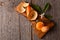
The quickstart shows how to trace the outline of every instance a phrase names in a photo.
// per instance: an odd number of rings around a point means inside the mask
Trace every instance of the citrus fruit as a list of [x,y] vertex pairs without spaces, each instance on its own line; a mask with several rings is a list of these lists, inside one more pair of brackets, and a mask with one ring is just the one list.
[[31,10],[31,7],[29,6],[28,5],[26,9],[27,17],[28,17]]
[[16,9],[19,13],[23,13],[27,10],[23,7],[27,7],[29,4],[30,3],[22,2],[16,7]]
[[36,19],[38,15],[36,11],[34,10],[32,10],[28,15],[28,19],[32,20],[36,20]]
[[44,25],[44,23],[42,22],[37,22],[36,27],[37,30],[41,30],[41,29]]
[[49,30],[48,26],[43,26],[41,29],[42,32],[47,32]]

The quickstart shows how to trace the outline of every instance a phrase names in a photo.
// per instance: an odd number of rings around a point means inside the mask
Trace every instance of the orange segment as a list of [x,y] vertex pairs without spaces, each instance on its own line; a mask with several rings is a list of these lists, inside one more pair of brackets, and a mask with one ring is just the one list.
[[36,27],[37,30],[41,30],[41,29],[44,25],[44,23],[42,22],[37,22]]
[[28,17],[31,10],[31,7],[29,6],[28,5],[26,9],[27,17]]
[[49,30],[48,26],[43,26],[41,29],[42,32],[47,32]]

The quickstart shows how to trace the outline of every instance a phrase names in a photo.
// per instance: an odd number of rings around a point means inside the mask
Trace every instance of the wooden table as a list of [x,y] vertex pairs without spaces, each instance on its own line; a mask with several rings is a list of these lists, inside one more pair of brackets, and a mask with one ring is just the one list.
[[28,0],[26,1],[31,2],[40,6],[43,8],[46,3],[49,2],[51,5],[52,6],[51,10],[47,11],[46,14],[49,14],[53,16],[53,20],[58,24],[52,29],[41,39],[39,39],[36,35],[35,33],[34,35],[34,32],[32,28],[31,29],[31,25],[29,21],[23,16],[17,12],[16,11],[14,8],[22,1],[20,0],[0,0],[0,40],[60,40],[60,0]]

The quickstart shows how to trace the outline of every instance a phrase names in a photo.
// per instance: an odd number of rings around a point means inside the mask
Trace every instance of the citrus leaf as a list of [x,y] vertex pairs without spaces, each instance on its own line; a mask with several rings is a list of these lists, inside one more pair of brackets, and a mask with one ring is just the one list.
[[50,3],[46,3],[45,7],[43,8],[43,12],[45,12],[51,7]]
[[38,12],[42,13],[42,10],[40,6],[34,4],[30,4],[32,5],[30,6]]
[[46,18],[51,19],[53,17],[50,15],[44,15]]

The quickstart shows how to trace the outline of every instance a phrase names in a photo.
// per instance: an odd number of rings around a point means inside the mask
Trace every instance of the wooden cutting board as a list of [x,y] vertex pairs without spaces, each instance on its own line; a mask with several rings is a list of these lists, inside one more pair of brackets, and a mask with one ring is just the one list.
[[[41,20],[40,16],[36,19],[39,21],[45,22],[43,23],[48,26],[49,30],[47,32],[43,32],[36,29],[36,22],[37,24],[36,20],[34,21],[29,20],[27,17],[26,13],[20,13],[20,11],[19,10],[15,10],[24,16],[30,21],[32,25],[31,25],[33,29],[33,30],[38,37],[41,38],[54,26],[54,22],[50,20],[45,17],[42,19]],[[19,8],[19,4],[16,8],[16,9]]]

